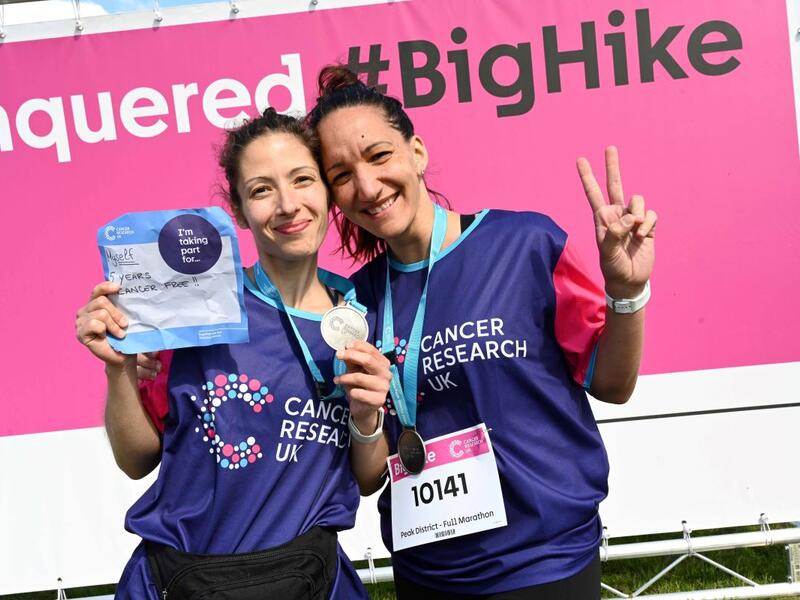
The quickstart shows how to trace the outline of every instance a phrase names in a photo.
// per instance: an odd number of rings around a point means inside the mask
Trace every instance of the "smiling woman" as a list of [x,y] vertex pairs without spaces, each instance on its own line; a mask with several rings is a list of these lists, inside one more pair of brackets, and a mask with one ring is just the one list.
[[[276,261],[287,262],[293,266],[315,255],[327,232],[328,198],[326,189],[315,160],[316,142],[299,127],[296,132],[277,132],[253,139],[234,161],[229,155],[238,148],[234,143],[227,146],[220,161],[231,185],[230,204],[238,224],[252,232],[258,248],[260,261],[265,265]],[[314,307],[298,307],[294,298],[284,298],[291,307],[310,309]],[[306,145],[297,144],[298,135],[304,136]],[[330,302],[325,293],[320,299],[324,304]]]
[[[325,149],[325,171],[340,209],[352,224],[359,228],[360,243],[373,242],[373,249],[364,248],[364,259],[379,247],[372,239],[380,239],[386,244],[394,241],[402,255],[403,241],[416,233],[421,234],[434,209],[430,202],[423,202],[423,189],[420,185],[421,175],[427,166],[428,154],[422,139],[417,136],[405,137],[402,129],[386,126],[382,109],[372,106],[343,107],[327,116],[325,126],[320,128],[320,137]],[[347,134],[353,130],[361,132],[356,136]],[[367,146],[363,145],[362,139],[371,140]],[[363,232],[371,233],[368,238]]]
[[[353,257],[371,260],[353,278],[367,306],[378,314],[375,341],[397,361],[386,433],[390,480],[379,501],[384,542],[391,552],[399,599],[559,600],[563,598],[600,599],[598,547],[601,531],[598,508],[607,491],[608,458],[584,391],[608,402],[626,402],[636,380],[643,337],[644,305],[649,297],[648,277],[653,267],[655,212],[646,210],[641,195],[624,202],[616,147],[607,147],[608,203],[584,158],[576,162],[594,218],[598,249],[608,297],[584,274],[563,230],[543,214],[486,209],[475,215],[460,215],[436,205],[424,177],[429,152],[399,102],[360,82],[344,65],[325,67],[319,77],[320,99],[308,118],[320,137],[323,169],[341,216],[338,221],[343,246]],[[386,456],[375,453],[368,478],[359,479],[363,489],[377,490],[384,481]],[[463,435],[492,439],[474,454],[454,452]]]
[[144,539],[121,576],[116,598],[129,599],[186,598],[201,590],[236,589],[236,598],[244,600],[272,597],[320,600],[366,598],[366,592],[337,542],[336,531],[353,527],[358,500],[356,480],[359,453],[369,453],[383,441],[355,432],[372,431],[389,387],[389,362],[365,341],[354,342],[336,356],[320,332],[323,312],[340,308],[342,295],[358,307],[351,283],[317,267],[317,253],[328,226],[328,192],[318,168],[316,139],[296,119],[269,110],[228,133],[218,161],[226,174],[229,204],[239,224],[253,234],[259,260],[246,273],[245,305],[248,316],[249,342],[180,349],[160,354],[156,378],[137,385],[136,357],[114,353],[105,335],[124,336],[128,321],[108,298],[121,290],[116,282],[98,284],[89,303],[79,311],[76,329],[80,341],[107,365],[106,429],[120,469],[137,479],[161,464],[156,482],[127,513],[126,528]]

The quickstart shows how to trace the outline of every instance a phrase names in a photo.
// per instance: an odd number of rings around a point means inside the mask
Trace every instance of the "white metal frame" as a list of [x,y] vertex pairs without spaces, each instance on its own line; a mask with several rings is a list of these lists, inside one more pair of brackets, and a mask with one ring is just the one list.
[[161,8],[159,0],[152,0],[152,9],[130,12],[80,17],[80,0],[71,0],[75,18],[31,23],[0,25],[3,34],[0,38],[0,43],[11,43],[53,38],[72,37],[91,34],[165,27],[225,20],[304,12],[399,2],[406,0],[283,0],[279,2],[270,2],[262,0],[220,0],[213,2]]
[[[759,584],[744,576],[705,556],[701,552],[796,543],[800,543],[800,528],[771,530],[767,517],[761,515],[761,531],[707,536],[693,538],[687,523],[683,522],[683,534],[681,538],[658,541],[610,545],[606,536],[600,550],[601,561],[679,555],[674,561],[633,592],[625,593],[606,584],[601,584],[603,588],[621,598],[646,598],[650,600],[674,599],[711,600],[731,598],[766,598],[787,595],[800,594],[800,582],[791,583]],[[679,564],[690,557],[695,557],[744,582],[745,586],[664,594],[643,595],[645,591]],[[364,557],[368,562],[368,568],[357,570],[362,582],[370,584],[393,581],[392,567],[375,567],[369,547]]]

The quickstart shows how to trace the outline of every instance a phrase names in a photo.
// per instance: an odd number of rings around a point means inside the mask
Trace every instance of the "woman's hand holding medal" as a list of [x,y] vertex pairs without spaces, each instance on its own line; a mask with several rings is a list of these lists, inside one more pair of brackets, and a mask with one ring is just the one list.
[[361,432],[373,432],[379,422],[377,410],[382,410],[389,390],[391,380],[390,361],[372,345],[364,341],[356,340],[348,343],[346,347],[337,351],[337,357],[347,365],[347,372],[335,378],[334,383],[344,387],[350,403],[350,409],[353,422]]

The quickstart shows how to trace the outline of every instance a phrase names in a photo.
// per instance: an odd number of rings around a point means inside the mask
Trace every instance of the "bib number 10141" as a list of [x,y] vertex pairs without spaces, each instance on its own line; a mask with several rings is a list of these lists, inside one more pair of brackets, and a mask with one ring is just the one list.
[[444,500],[446,495],[451,495],[455,498],[459,493],[468,494],[467,480],[463,472],[456,475],[448,476],[444,481],[444,486],[440,479],[436,479],[431,482],[425,482],[418,486],[412,486],[411,490],[414,496],[414,500],[415,506],[420,506],[420,503],[424,504],[428,504],[435,500]]

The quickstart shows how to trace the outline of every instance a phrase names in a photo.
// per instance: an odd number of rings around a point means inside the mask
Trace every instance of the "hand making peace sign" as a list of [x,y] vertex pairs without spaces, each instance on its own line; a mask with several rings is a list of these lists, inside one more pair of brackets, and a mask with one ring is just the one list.
[[646,210],[643,195],[633,195],[626,206],[620,174],[618,151],[613,145],[605,149],[605,156],[608,202],[605,197],[592,172],[589,162],[583,157],[577,159],[577,168],[588,200],[594,214],[597,244],[599,249],[601,270],[604,276],[606,292],[613,298],[634,298],[641,292],[652,273],[655,252],[654,237],[657,215],[653,210]]

